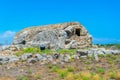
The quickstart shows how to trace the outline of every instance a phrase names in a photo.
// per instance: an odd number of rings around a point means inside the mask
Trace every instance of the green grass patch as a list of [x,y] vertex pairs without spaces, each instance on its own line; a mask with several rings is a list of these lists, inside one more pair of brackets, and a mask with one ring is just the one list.
[[40,48],[28,47],[30,48],[26,48],[20,51],[16,52],[16,55],[19,56],[20,56],[26,53],[29,53],[36,54],[34,53],[45,54],[43,53],[48,54],[53,54],[57,52],[58,53],[63,54],[67,53],[71,54],[71,57],[75,52],[76,54],[76,49],[62,49],[56,50],[58,51],[48,49],[42,50],[38,49]]
[[76,49],[60,49],[56,51],[59,53],[62,54],[68,53],[71,54],[72,53],[76,53]]
[[17,80],[29,80],[28,76],[22,75],[24,76],[19,76],[18,75]]

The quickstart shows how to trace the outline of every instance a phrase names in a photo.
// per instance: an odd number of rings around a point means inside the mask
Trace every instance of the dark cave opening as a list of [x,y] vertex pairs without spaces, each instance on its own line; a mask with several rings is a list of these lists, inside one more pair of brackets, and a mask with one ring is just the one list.
[[26,44],[26,41],[24,40],[20,43],[24,45]]
[[76,35],[79,36],[80,36],[80,29],[76,29],[75,32]]

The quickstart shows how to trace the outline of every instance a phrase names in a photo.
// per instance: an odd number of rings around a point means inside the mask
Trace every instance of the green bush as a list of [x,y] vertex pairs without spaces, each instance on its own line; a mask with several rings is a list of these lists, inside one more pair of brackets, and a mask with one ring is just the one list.
[[76,49],[60,49],[56,51],[61,54],[70,53],[76,53]]
[[98,70],[98,74],[99,73],[103,74],[107,71],[103,68],[98,68],[97,72]]
[[54,65],[53,67],[52,65],[51,72],[57,72],[57,71],[60,67],[58,65]]
[[17,80],[29,80],[28,76],[22,75],[23,76],[18,76]]
[[74,71],[74,67],[69,66],[68,68],[67,66],[67,71],[69,72],[73,72]]

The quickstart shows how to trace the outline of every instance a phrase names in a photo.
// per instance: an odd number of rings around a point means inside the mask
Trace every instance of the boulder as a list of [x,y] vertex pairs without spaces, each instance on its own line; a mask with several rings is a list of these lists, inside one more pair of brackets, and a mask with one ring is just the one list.
[[[86,28],[78,22],[68,22],[70,23],[55,24],[51,25],[39,26],[27,28],[23,30],[16,34],[16,35],[13,41],[13,45],[23,45],[23,47],[29,47],[27,46],[37,47],[39,48],[41,44],[44,44],[45,48],[55,49],[59,49],[62,48],[60,49],[68,48],[69,47],[72,48],[91,47],[92,42],[92,38],[90,34],[88,32]],[[68,46],[68,43],[66,43],[67,39],[69,39],[71,43],[70,44],[69,46]],[[81,43],[82,42],[84,43]],[[82,44],[79,44],[80,43]]]

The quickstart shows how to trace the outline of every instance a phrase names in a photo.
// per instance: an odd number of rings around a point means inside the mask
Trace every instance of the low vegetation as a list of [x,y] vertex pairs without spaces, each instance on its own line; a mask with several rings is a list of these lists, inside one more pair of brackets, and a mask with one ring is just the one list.
[[[39,64],[31,65],[36,68],[30,68],[30,66],[27,66],[28,69],[27,74],[28,75],[24,75],[15,77],[15,80],[17,79],[18,80],[120,80],[120,56],[119,54],[115,55],[111,54],[102,54],[98,55],[99,57],[99,61],[95,61],[94,57],[94,53],[91,57],[82,58],[82,56],[79,60],[75,60],[71,58],[71,60],[70,62],[63,65],[64,64],[51,64],[51,63],[41,66],[41,65],[38,67],[35,66]],[[24,49],[21,51],[19,51],[15,54],[18,56],[19,56],[26,53],[30,53],[35,54],[35,53],[44,54],[44,53],[49,54],[58,53],[63,54],[68,53],[72,56],[75,52],[76,54],[76,49],[70,50],[63,50],[61,49],[56,51],[47,49],[43,51],[42,52],[39,48],[35,48],[32,47]],[[109,46],[114,46],[112,45],[107,45],[106,48],[111,47]],[[118,48],[119,48],[120,45],[114,45]],[[104,45],[100,45],[101,48]],[[34,69],[38,69],[35,71],[34,73]],[[20,61],[23,62],[25,61]],[[1,79],[1,75],[0,77]],[[6,80],[5,78],[4,80]],[[12,78],[11,80],[13,80]]]
[[101,47],[108,48],[108,49],[114,46],[114,48],[116,48],[120,50],[120,44],[95,44],[99,47]]
[[29,47],[30,48],[26,48],[20,51],[16,52],[17,57],[18,56],[21,56],[22,54],[29,53],[36,54],[34,53],[45,54],[49,54],[58,53],[62,54],[69,53],[69,54],[76,53],[76,49],[68,50],[70,49],[60,49],[55,51],[55,50],[46,49],[44,50],[40,50],[39,48]]

